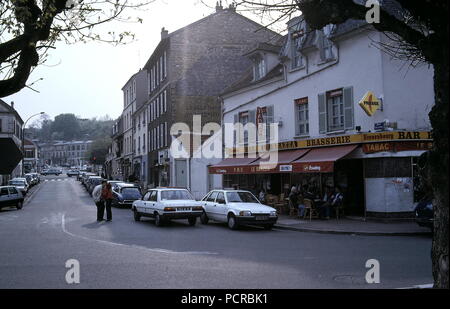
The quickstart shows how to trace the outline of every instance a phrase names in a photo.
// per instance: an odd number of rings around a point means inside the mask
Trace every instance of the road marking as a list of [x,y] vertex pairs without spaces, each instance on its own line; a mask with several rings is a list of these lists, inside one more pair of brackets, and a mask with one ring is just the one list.
[[429,284],[415,285],[411,287],[407,287],[399,288],[397,289],[432,289],[434,285],[434,284],[431,283]]
[[152,252],[171,254],[200,255],[219,255],[215,252],[201,251],[175,251],[166,249],[154,248],[148,248],[143,246],[135,245],[130,245],[113,242],[102,240],[94,239],[79,235],[74,234],[68,231],[67,230],[65,224],[65,215],[63,213],[61,223],[63,232],[71,236],[89,241],[99,242],[99,243],[111,245],[121,247],[128,247],[140,249]]

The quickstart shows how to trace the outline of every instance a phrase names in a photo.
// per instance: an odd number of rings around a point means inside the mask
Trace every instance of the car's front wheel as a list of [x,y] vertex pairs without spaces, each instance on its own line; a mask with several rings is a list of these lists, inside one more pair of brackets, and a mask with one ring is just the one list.
[[229,215],[228,220],[228,227],[233,230],[236,230],[238,227],[238,223],[237,225],[236,219],[234,215]]
[[138,209],[134,209],[134,220],[137,222],[139,222],[141,218],[141,216],[137,210]]
[[192,218],[188,218],[189,225],[191,226],[195,226],[197,221],[197,218],[195,217],[190,217]]
[[21,201],[19,201],[16,206],[17,209],[19,210],[23,208],[23,202]]
[[200,215],[200,219],[201,223],[206,225],[207,223],[208,225],[209,219],[207,215],[206,212],[203,212],[201,216]]

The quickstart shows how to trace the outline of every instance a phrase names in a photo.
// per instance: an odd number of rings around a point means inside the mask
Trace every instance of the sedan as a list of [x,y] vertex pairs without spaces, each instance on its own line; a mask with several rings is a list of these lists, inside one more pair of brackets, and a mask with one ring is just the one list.
[[11,180],[8,183],[9,186],[13,186],[17,188],[22,194],[24,196],[26,195],[29,189],[29,187],[26,181],[27,180],[21,179],[16,178]]
[[254,225],[261,226],[268,230],[272,229],[278,218],[276,210],[274,208],[261,204],[257,198],[249,191],[235,190],[213,190],[206,195],[202,200],[204,211],[200,219],[203,224],[207,224],[210,219],[219,222],[223,222],[227,223],[229,228],[235,230],[241,225]]

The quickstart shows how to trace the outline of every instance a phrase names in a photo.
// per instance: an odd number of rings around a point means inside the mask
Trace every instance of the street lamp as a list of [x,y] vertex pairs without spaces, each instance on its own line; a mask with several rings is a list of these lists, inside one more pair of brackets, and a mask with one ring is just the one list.
[[42,115],[46,113],[45,112],[42,112],[35,114],[31,116],[27,119],[22,127],[22,151],[23,155],[22,166],[22,176],[24,175],[24,171],[25,155],[25,143],[24,145],[25,137],[25,128],[28,121],[32,118],[36,116]]

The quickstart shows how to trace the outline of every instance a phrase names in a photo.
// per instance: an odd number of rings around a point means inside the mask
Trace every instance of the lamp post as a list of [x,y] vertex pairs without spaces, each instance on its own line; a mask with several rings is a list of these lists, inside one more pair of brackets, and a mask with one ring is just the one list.
[[22,128],[22,151],[23,155],[22,166],[22,172],[21,170],[22,176],[24,175],[24,171],[25,155],[25,143],[24,145],[25,139],[25,128],[28,121],[32,118],[36,116],[42,115],[46,113],[45,112],[42,112],[35,114],[29,117],[25,122]]

